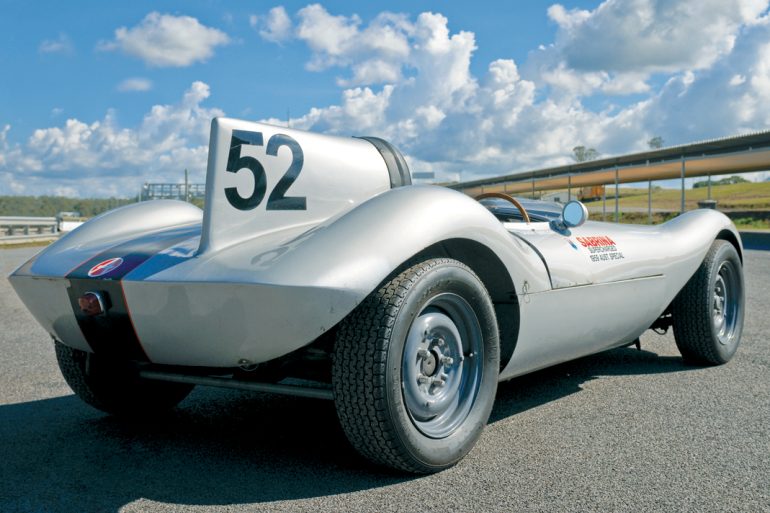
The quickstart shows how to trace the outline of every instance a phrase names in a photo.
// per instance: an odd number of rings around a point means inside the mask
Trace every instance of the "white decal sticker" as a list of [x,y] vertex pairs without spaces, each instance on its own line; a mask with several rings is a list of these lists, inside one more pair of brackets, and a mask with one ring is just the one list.
[[609,236],[591,236],[587,237],[576,237],[576,239],[581,245],[589,250],[590,254],[590,258],[592,262],[605,262],[624,259],[623,253],[619,251],[615,242]]

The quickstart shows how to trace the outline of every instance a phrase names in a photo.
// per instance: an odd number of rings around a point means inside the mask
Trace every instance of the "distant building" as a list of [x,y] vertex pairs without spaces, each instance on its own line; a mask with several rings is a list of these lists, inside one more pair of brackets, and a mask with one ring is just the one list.
[[161,199],[176,199],[181,200],[205,197],[205,184],[188,184],[185,192],[185,184],[173,183],[145,183],[142,187],[140,199],[142,201]]
[[73,230],[83,224],[86,219],[81,217],[80,212],[74,211],[63,211],[56,214],[57,230],[58,232],[65,233]]

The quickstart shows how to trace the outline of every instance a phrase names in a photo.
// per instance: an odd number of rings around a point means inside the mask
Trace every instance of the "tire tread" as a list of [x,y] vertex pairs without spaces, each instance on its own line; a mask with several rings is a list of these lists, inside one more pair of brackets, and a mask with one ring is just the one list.
[[683,358],[687,361],[695,364],[716,365],[721,364],[727,361],[716,349],[712,327],[712,322],[710,308],[712,291],[710,285],[714,273],[719,271],[715,261],[724,246],[729,246],[734,250],[732,244],[723,240],[716,240],[711,246],[699,268],[673,301],[673,327],[675,342]]
[[140,415],[156,413],[172,408],[184,399],[195,386],[192,385],[145,380],[130,372],[125,364],[101,358],[67,346],[57,341],[55,347],[57,359],[61,373],[70,387],[81,400],[97,409],[111,414],[126,415]]
[[386,371],[389,340],[399,309],[411,287],[424,275],[439,265],[450,264],[460,267],[474,275],[470,268],[453,259],[437,258],[415,264],[387,281],[377,290],[368,296],[341,324],[337,337],[334,354],[333,390],[339,419],[349,440],[356,450],[373,462],[414,473],[432,472],[436,469],[418,463],[405,449],[390,421],[386,402],[387,388]]

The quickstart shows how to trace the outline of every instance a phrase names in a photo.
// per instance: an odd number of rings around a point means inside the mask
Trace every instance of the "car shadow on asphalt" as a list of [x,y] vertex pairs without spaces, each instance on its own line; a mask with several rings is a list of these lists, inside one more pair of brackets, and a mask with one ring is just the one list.
[[[260,503],[318,497],[384,487],[420,477],[394,473],[368,465],[350,448],[338,423],[332,402],[199,387],[179,408],[162,417],[145,420],[131,420],[109,417],[87,407],[73,395],[0,407],[0,435],[4,448],[0,466],[0,511],[117,511],[123,506],[142,498],[169,504],[218,505]],[[687,371],[680,359],[627,349],[618,349],[528,375],[501,385],[491,423],[576,392],[582,384],[596,376]]]
[[507,418],[525,411],[581,391],[586,383],[600,376],[622,376],[669,373],[696,370],[700,367],[687,364],[678,356],[661,356],[654,352],[628,347],[624,347],[607,351],[557,365],[504,382],[499,385],[495,405],[490,418],[490,423]]

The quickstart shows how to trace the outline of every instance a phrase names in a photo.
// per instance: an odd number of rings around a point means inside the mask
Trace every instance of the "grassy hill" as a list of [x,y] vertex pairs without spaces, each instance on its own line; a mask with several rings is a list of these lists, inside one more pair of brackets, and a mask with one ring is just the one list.
[[[770,182],[752,183],[744,183],[716,186],[712,187],[711,199],[717,200],[717,209],[724,211],[742,211],[761,210],[770,211]],[[680,189],[654,189],[652,196],[652,208],[674,211],[680,211]],[[624,207],[647,208],[648,200],[648,192],[646,188],[620,188],[620,194],[619,205],[622,211]],[[685,203],[688,210],[698,208],[697,202],[707,199],[707,188],[698,188],[685,190]],[[614,203],[614,188],[610,186],[607,190],[607,201]],[[585,204],[590,205],[600,204],[601,200],[599,200]]]
[[[710,198],[717,201],[717,209],[725,213],[742,229],[770,229],[770,182],[748,183],[713,186]],[[647,223],[648,190],[644,188],[625,188],[621,187],[619,191],[619,208],[622,213],[620,222]],[[679,213],[681,206],[680,189],[653,189],[652,198],[652,209],[657,212],[653,215],[653,222],[658,223],[670,219]],[[698,188],[685,190],[685,205],[687,210],[698,209],[698,202],[708,199],[708,188]],[[608,220],[613,220],[614,204],[614,186],[607,188],[607,204]],[[602,201],[585,202],[587,206],[595,208],[600,206]]]

